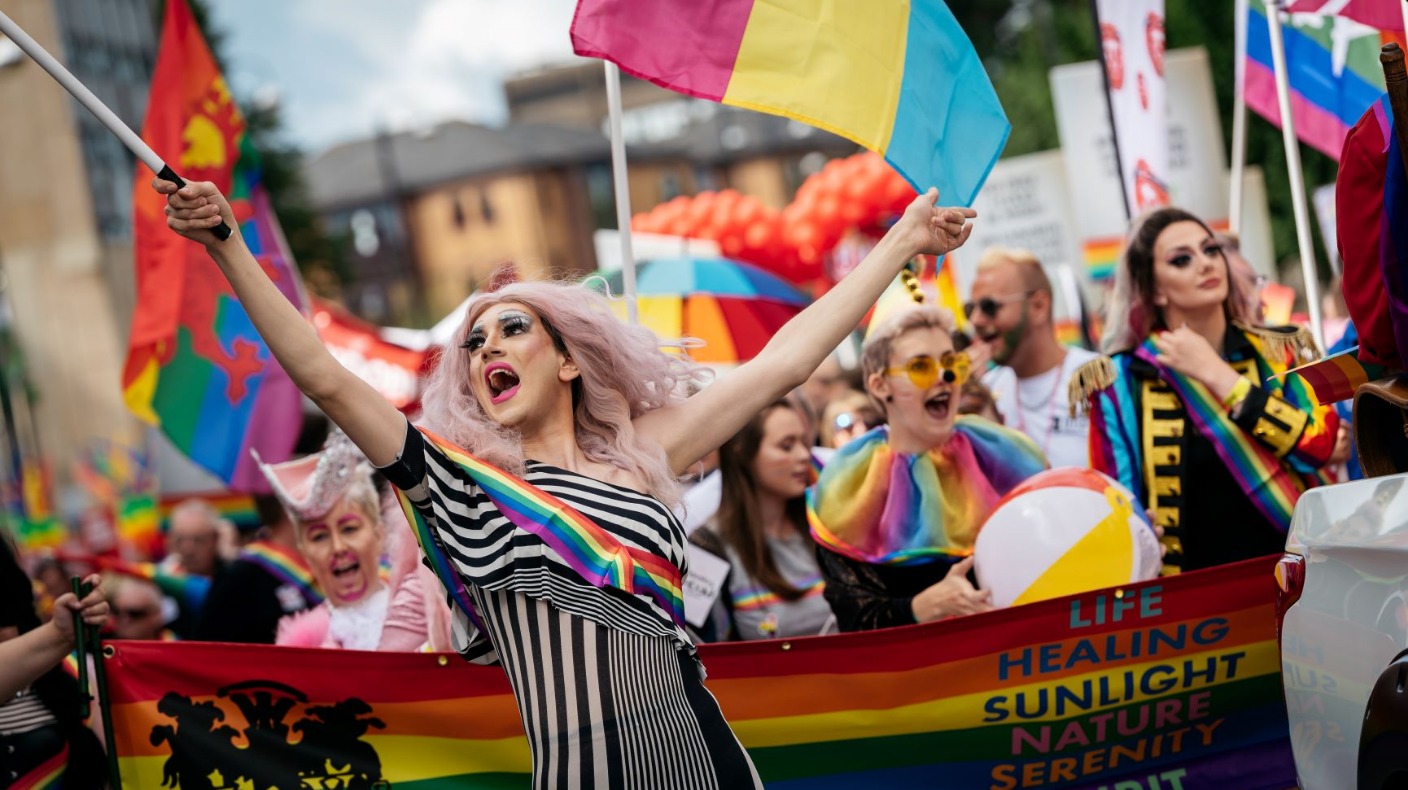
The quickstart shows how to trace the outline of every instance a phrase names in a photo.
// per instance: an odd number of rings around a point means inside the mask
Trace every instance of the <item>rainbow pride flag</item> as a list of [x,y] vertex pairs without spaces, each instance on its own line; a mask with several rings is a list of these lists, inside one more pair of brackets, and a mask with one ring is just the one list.
[[[301,422],[301,396],[274,360],[220,271],[201,247],[170,232],[165,225],[165,199],[151,190],[149,173],[138,172],[133,188],[137,297],[123,378],[124,398],[134,416],[161,429],[178,449],[236,491],[268,491],[267,484],[249,454],[254,448],[270,463],[289,458]],[[229,196],[246,243],[284,294],[302,308],[304,302],[266,197],[259,185],[258,166],[245,133],[245,122],[184,0],[168,0],[142,137],[188,180],[211,180]]]
[[836,133],[881,154],[915,189],[939,188],[941,205],[970,205],[1004,147],[1011,127],[975,49],[943,0],[872,0],[863,3],[822,0],[655,0],[646,4],[624,0],[579,0],[570,32],[576,54],[614,61],[626,72],[681,93],[752,110],[781,115]]
[[[869,633],[701,646],[709,687],[770,788],[1054,788],[1141,786],[1194,790],[1295,786],[1275,629],[1273,557],[932,624]],[[113,656],[105,659],[114,732],[124,786],[159,787],[170,772],[219,772],[229,786],[372,786],[379,780],[399,789],[527,787],[531,766],[528,746],[504,671],[465,663],[454,655],[336,651],[204,643],[112,642]],[[279,778],[302,771],[304,784]]]
[[260,518],[252,497],[242,493],[214,491],[216,492],[185,493],[177,495],[162,495],[159,508],[161,522],[165,524],[169,522],[171,511],[183,501],[189,498],[199,498],[209,503],[226,519],[245,529],[252,529],[261,525]]
[[[1385,90],[1378,54],[1382,44],[1395,39],[1393,35],[1343,16],[1298,13],[1290,15],[1290,24],[1282,25],[1293,118],[1298,139],[1338,161],[1348,130]],[[1247,105],[1279,128],[1280,118],[1265,0],[1247,0],[1244,90]]]
[[1099,282],[1113,278],[1123,247],[1123,236],[1093,238],[1085,240],[1082,249],[1087,275],[1091,280]]
[[1354,347],[1288,371],[1284,375],[1299,375],[1311,389],[1318,403],[1329,404],[1353,398],[1359,386],[1387,375],[1388,369],[1384,366],[1361,361],[1358,357],[1359,346]]
[[185,608],[191,611],[199,611],[203,605],[211,587],[211,579],[202,576],[165,570],[160,565],[150,562],[133,562],[105,557],[100,557],[97,562],[103,569],[118,574],[144,580],[153,583],[164,594],[176,600]]

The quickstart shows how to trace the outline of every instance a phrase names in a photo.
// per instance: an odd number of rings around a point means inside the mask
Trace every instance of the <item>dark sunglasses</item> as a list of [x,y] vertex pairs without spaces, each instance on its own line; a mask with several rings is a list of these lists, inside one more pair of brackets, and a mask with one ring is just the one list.
[[1014,302],[1025,300],[1035,293],[1035,291],[1027,291],[1021,293],[999,298],[987,297],[965,303],[962,307],[965,317],[971,319],[975,311],[980,312],[990,319],[995,317],[998,312],[1004,305]]

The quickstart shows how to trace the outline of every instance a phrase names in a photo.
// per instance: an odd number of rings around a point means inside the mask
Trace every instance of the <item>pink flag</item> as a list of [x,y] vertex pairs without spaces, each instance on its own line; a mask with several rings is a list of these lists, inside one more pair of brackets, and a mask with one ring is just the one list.
[[1404,29],[1403,11],[1400,7],[1402,0],[1324,0],[1294,0],[1287,9],[1291,13],[1309,13],[1343,17],[1380,30],[1400,31]]

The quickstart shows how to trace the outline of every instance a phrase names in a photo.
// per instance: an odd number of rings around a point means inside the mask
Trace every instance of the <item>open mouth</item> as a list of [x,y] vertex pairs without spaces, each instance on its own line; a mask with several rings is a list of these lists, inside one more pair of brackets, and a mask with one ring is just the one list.
[[496,363],[489,366],[485,372],[485,380],[490,392],[491,402],[495,404],[501,403],[512,397],[519,389],[520,379],[511,367],[503,363]]
[[926,414],[936,420],[945,420],[950,416],[953,397],[951,390],[944,390],[928,398],[924,404]]
[[342,580],[360,573],[360,563],[355,556],[336,559],[331,568],[334,578]]

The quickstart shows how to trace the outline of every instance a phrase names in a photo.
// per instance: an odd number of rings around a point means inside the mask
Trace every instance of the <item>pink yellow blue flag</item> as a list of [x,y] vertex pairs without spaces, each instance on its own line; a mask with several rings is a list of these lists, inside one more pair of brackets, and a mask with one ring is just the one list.
[[1011,127],[973,45],[943,0],[836,2],[829,0],[651,0],[579,0],[570,32],[576,54],[613,61],[629,73],[675,91],[734,106],[785,116],[842,135],[880,154],[918,190],[937,186],[944,205],[970,205],[1003,149]]

